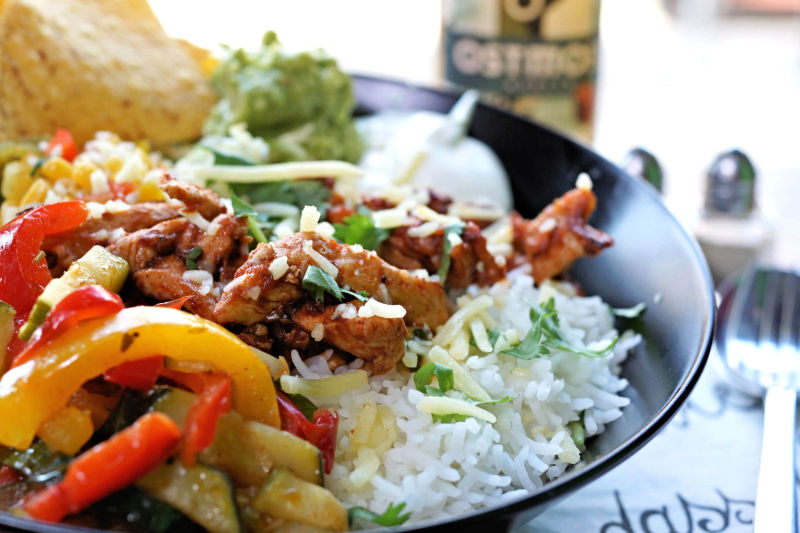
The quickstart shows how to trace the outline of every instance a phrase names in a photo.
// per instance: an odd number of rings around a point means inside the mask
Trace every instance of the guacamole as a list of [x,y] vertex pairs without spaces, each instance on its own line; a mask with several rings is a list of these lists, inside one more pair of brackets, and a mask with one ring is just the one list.
[[273,31],[264,36],[260,50],[250,52],[240,49],[233,52],[218,67],[212,78],[212,84],[221,98],[205,125],[205,133],[225,135],[232,124],[244,123],[250,133],[266,140],[270,147],[269,162],[332,159],[356,162],[365,147],[350,118],[355,103],[349,77],[339,69],[336,61],[321,50],[293,53],[286,53]]

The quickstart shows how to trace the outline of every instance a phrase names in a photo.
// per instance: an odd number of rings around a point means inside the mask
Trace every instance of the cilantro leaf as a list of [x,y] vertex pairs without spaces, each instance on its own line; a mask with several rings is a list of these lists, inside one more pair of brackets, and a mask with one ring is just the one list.
[[380,515],[362,507],[350,507],[348,510],[348,517],[351,528],[357,520],[366,520],[385,527],[399,526],[406,522],[412,513],[405,513],[401,514],[406,505],[404,502],[396,504],[390,503],[384,513]]
[[280,181],[252,184],[230,183],[230,189],[237,195],[252,203],[271,202],[290,204],[300,209],[307,205],[316,207],[324,217],[328,207],[331,192],[321,180],[308,180]]
[[540,357],[543,355],[549,354],[549,350],[545,347],[542,341],[543,331],[544,333],[543,323],[545,319],[552,315],[544,314],[539,316],[533,322],[531,327],[525,337],[520,343],[508,350],[501,352],[524,360],[528,360]]
[[467,415],[451,413],[452,414],[440,415],[432,414],[432,419],[434,423],[447,423],[462,422],[469,418]]
[[369,299],[369,294],[365,291],[356,292],[345,289],[341,289],[342,294],[346,294],[351,296],[363,303]]
[[231,201],[235,216],[246,216],[248,219],[248,230],[252,237],[259,243],[268,242],[266,235],[263,232],[259,224],[259,215],[252,206],[242,200],[235,194],[231,192]]
[[438,389],[443,393],[454,387],[454,374],[452,369],[444,365],[433,362],[429,362],[419,368],[414,375],[414,381],[416,388],[422,392],[427,392],[426,388],[431,382],[434,376],[437,378],[439,385]]
[[335,231],[333,236],[339,241],[349,245],[358,244],[369,250],[375,250],[385,239],[389,237],[391,230],[383,228],[377,228],[369,214],[357,213],[344,219],[344,224],[334,224]]
[[197,270],[197,265],[196,260],[201,257],[203,253],[203,249],[199,246],[195,246],[189,253],[186,258],[185,263],[186,267],[191,270]]
[[298,408],[309,421],[313,421],[313,415],[317,408],[317,407],[311,400],[304,396],[299,394],[287,394],[296,407]]
[[614,315],[619,317],[631,319],[640,316],[646,309],[646,304],[643,302],[641,302],[636,305],[632,307],[628,308],[613,308],[612,311]]
[[214,157],[213,165],[249,166],[255,165],[254,162],[246,158],[233,154],[222,152],[208,145],[201,145],[202,148],[212,153]]
[[339,287],[334,278],[315,265],[311,265],[307,269],[301,284],[312,296],[317,302],[323,302],[325,293],[329,294],[340,301],[344,299],[344,295],[348,295],[362,302],[366,302],[369,298],[369,294],[365,291],[356,292]]
[[440,267],[437,273],[441,284],[444,285],[448,273],[451,265],[451,260],[450,253],[452,249],[452,244],[449,238],[450,233],[460,236],[465,226],[464,222],[460,222],[451,225],[444,228],[442,252],[441,258]]
[[541,307],[535,303],[528,302],[531,308],[530,313],[532,325],[525,338],[513,348],[502,352],[523,359],[532,359],[550,353],[549,349],[555,349],[589,357],[602,357],[611,353],[618,340],[617,336],[604,349],[596,350],[576,347],[569,344],[563,336],[559,328],[559,319],[555,307],[555,299],[551,298]]
[[342,291],[334,279],[320,268],[311,264],[307,269],[302,281],[302,287],[308,291],[316,301],[323,302],[325,293],[327,293],[339,300],[342,300]]

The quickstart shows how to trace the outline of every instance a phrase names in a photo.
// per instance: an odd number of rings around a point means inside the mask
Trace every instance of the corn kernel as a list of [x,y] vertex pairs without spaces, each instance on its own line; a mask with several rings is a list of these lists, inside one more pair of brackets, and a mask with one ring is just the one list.
[[141,202],[160,201],[166,201],[167,197],[156,182],[151,180],[148,180],[143,182],[139,188],[140,200]]
[[42,178],[36,178],[27,190],[20,200],[19,205],[24,206],[30,204],[43,202],[50,187],[47,181]]
[[104,168],[109,174],[113,175],[117,173],[123,166],[124,162],[121,158],[115,156],[111,156],[106,160],[104,164]]
[[60,179],[72,177],[73,167],[71,163],[60,157],[52,157],[45,160],[38,173],[52,182],[54,182]]
[[39,429],[36,434],[51,448],[69,455],[75,455],[94,433],[94,426],[89,412],[71,406],[67,406],[45,421]]
[[91,188],[91,181],[90,177],[93,172],[99,168],[90,161],[82,160],[75,163],[73,171],[72,178],[78,188],[89,191]]
[[0,189],[4,198],[13,204],[19,205],[19,201],[31,185],[30,170],[30,166],[21,161],[14,161],[5,165],[3,169],[3,174],[2,185]]

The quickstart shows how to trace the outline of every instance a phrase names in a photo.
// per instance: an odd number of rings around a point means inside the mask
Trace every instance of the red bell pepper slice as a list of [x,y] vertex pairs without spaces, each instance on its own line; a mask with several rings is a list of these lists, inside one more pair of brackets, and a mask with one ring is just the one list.
[[65,129],[58,129],[51,139],[45,151],[45,155],[57,155],[70,162],[77,156],[77,150],[75,142],[70,132]]
[[103,378],[107,381],[118,385],[145,392],[150,390],[154,387],[159,376],[164,367],[164,356],[159,355],[143,359],[123,363],[108,370],[103,373]]
[[[159,376],[164,368],[164,356],[160,355],[150,358],[127,362],[112,368],[102,374],[105,380],[121,386],[143,391],[150,391],[155,385]],[[187,296],[166,302],[156,304],[157,307],[166,307],[176,309],[180,309],[183,305],[192,296]]]
[[42,324],[34,333],[30,341],[25,348],[13,361],[12,368],[20,365],[29,360],[41,345],[48,342],[66,330],[72,328],[81,321],[113,314],[123,309],[124,305],[120,297],[116,294],[98,285],[89,285],[77,289],[67,295],[52,308]]
[[187,413],[184,425],[185,434],[180,456],[183,463],[187,466],[193,466],[196,454],[208,448],[213,442],[219,418],[230,410],[231,382],[230,377],[224,374],[216,373],[188,373],[171,370],[165,370],[162,375],[194,392],[197,396]]
[[0,468],[0,487],[16,482],[20,481],[24,478],[19,474],[12,468],[3,464]]
[[23,508],[32,518],[56,522],[68,515],[77,513],[108,495],[129,485],[155,468],[171,454],[181,435],[179,426],[163,413],[149,413],[141,417],[132,425],[85,452],[72,461],[68,467],[63,480],[36,493],[23,504]]
[[282,392],[276,390],[282,429],[308,441],[319,449],[323,456],[325,464],[325,473],[330,474],[332,470],[336,446],[336,441],[338,425],[338,414],[325,409],[317,409],[313,415],[313,421],[309,421],[300,409]]
[[46,236],[70,230],[80,225],[87,218],[88,210],[83,201],[75,200],[44,205],[19,215],[0,229],[0,299],[14,307],[19,326],[24,322],[35,301],[52,278],[45,261],[34,261]]

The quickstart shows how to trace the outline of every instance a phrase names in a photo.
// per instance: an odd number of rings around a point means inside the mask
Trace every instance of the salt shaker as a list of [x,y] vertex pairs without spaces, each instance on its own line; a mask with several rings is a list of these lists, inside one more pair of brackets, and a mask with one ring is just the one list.
[[743,152],[735,149],[721,154],[714,160],[707,174],[703,209],[694,229],[697,238],[709,264],[714,281],[718,283],[730,274],[768,253],[772,240],[773,226],[755,202],[755,191],[756,171],[751,161]]
[[659,192],[663,192],[663,171],[658,161],[654,155],[641,147],[636,147],[629,151],[626,156],[622,166],[628,173],[641,178],[648,182]]

